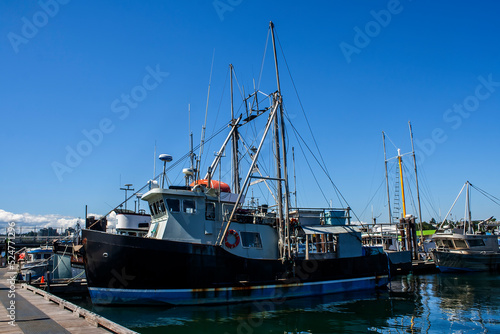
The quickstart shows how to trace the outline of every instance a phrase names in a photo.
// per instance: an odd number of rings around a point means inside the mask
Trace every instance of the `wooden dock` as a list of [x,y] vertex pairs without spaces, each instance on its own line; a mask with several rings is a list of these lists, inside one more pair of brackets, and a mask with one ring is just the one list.
[[104,333],[131,334],[135,332],[98,315],[40,289],[24,284],[15,284],[11,278],[17,274],[6,268],[0,268],[0,333],[27,333],[46,334],[66,333],[93,334]]
[[413,274],[430,274],[439,273],[439,268],[438,270],[435,264],[434,261],[426,260],[427,261],[419,260],[413,260],[412,263],[412,270]]

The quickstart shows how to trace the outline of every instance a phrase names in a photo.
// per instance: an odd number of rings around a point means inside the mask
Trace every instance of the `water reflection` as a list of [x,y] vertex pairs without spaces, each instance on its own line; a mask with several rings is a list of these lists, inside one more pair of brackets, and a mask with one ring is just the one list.
[[87,304],[94,312],[141,333],[230,333],[240,334],[267,333],[400,333],[472,332],[500,331],[500,318],[498,311],[500,304],[500,277],[486,274],[456,275],[437,274],[433,275],[399,277],[391,283],[390,289],[381,291],[360,292],[289,300],[273,303],[268,301],[235,305],[215,306],[174,307],[170,308],[154,307],[93,307]]

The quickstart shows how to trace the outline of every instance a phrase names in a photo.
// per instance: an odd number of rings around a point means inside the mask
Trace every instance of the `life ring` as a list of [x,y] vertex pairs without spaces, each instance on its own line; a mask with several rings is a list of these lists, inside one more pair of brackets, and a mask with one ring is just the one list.
[[[240,241],[240,238],[238,233],[234,230],[229,230],[224,240],[225,242],[225,246],[230,249],[237,247]],[[228,240],[228,236],[230,235],[234,235],[235,239],[235,241],[234,243],[230,243]]]

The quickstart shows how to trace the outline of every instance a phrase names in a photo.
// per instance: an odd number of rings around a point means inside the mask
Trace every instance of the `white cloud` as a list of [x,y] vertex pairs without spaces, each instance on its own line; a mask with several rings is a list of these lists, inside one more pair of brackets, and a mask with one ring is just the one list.
[[[16,228],[23,228],[23,232],[36,228],[37,229],[50,227],[59,229],[62,228],[63,230],[70,227],[75,227],[78,222],[81,227],[85,227],[85,222],[83,218],[78,217],[64,216],[56,214],[40,215],[36,215],[28,213],[13,213],[0,209],[0,228],[5,228],[9,222],[16,222]],[[113,212],[108,218],[108,226],[113,228],[116,224],[116,218]],[[100,217],[100,215],[89,213],[89,216],[93,216]]]

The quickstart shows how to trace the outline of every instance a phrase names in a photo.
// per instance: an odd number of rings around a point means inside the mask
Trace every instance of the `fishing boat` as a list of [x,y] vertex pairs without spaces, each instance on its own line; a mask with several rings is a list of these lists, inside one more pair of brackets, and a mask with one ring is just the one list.
[[[432,238],[435,243],[436,248],[431,251],[432,256],[438,268],[441,272],[495,272],[500,270],[500,252],[498,239],[498,235],[491,230],[498,227],[498,223],[491,217],[476,224],[471,220],[470,199],[470,194],[469,189],[472,186],[468,180],[464,185],[448,214]],[[464,220],[454,224],[446,220],[453,207],[462,193],[465,187],[466,191],[466,214]]]
[[[149,203],[152,219],[147,235],[143,237],[83,229],[84,259],[89,292],[93,303],[108,305],[179,305],[218,304],[266,300],[280,302],[284,299],[385,287],[390,280],[386,254],[366,252],[362,244],[360,229],[351,224],[351,208],[306,208],[292,207],[290,198],[285,123],[276,52],[274,27],[271,22],[270,31],[272,38],[278,90],[265,96],[270,105],[255,103],[262,93],[257,91],[244,100],[247,111],[238,117],[234,116],[232,97],[233,68],[231,64],[231,119],[227,126],[229,133],[203,177],[191,147],[191,167],[183,169],[185,185],[169,185],[165,166],[174,159],[170,155],[162,154],[158,157],[163,163],[163,172],[158,179],[149,182],[148,190],[141,198]],[[240,174],[240,157],[238,144],[242,127],[264,117],[268,116],[256,146],[248,147],[246,154],[249,166],[244,178]],[[264,143],[271,136],[276,169],[275,176],[266,176],[261,173],[263,166],[258,164]],[[232,185],[215,179],[221,168],[221,159],[230,140],[232,156]],[[275,204],[260,204],[253,198],[245,203],[250,186],[266,185],[272,194]]]
[[24,280],[36,279],[41,277],[48,271],[52,271],[53,267],[53,249],[49,247],[42,246],[42,247],[27,249],[24,252],[20,253],[21,271]]
[[401,234],[396,224],[377,224],[375,225],[365,225],[362,229],[362,240],[364,246],[376,251],[385,253],[388,257],[390,265],[390,269],[392,275],[405,275],[411,272],[412,268],[412,252],[409,250],[403,250],[404,248],[403,242],[399,241]]

